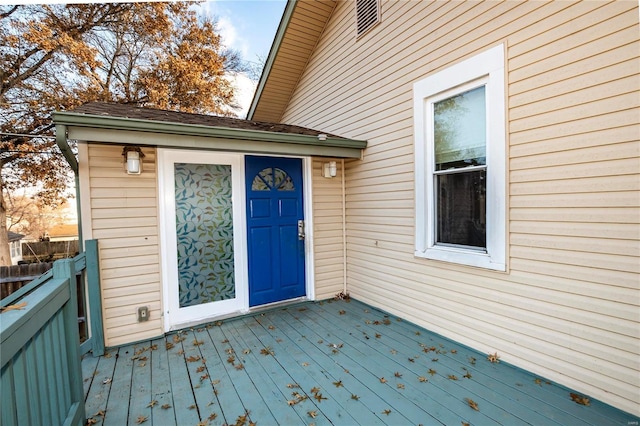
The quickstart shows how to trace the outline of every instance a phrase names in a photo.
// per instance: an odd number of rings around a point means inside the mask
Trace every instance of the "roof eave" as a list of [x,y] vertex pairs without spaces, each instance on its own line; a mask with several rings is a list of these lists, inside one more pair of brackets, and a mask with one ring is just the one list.
[[255,142],[274,143],[354,150],[354,155],[349,155],[349,158],[355,156],[356,150],[359,158],[360,151],[366,147],[367,141],[327,136],[325,140],[320,140],[319,136],[231,128],[225,127],[179,123],[96,115],[68,112],[53,112],[53,120],[57,126],[77,127],[142,132],[211,138],[229,140],[242,140]]
[[296,6],[297,0],[288,0],[286,5],[272,45],[255,92],[246,117],[251,120],[254,114],[274,63],[278,53],[279,49]]

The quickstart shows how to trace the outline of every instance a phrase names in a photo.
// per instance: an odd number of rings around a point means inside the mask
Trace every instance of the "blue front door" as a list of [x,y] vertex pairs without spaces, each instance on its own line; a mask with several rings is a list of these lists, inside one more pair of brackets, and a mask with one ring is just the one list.
[[249,286],[249,306],[255,306],[305,296],[305,271],[302,163],[302,159],[247,156],[245,162],[247,205],[248,260]]

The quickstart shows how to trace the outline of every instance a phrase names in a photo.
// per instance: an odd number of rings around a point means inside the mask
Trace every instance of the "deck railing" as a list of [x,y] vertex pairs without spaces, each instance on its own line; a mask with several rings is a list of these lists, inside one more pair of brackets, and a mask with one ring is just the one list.
[[[54,263],[53,269],[11,295],[0,301],[3,311],[0,315],[0,353],[1,425],[36,425],[40,424],[83,425],[85,417],[77,312],[76,273],[86,270],[90,304],[89,311],[95,313],[91,319],[93,335],[89,343],[97,356],[103,352],[100,306],[91,306],[91,299],[98,285],[97,272],[97,241],[87,243],[87,251],[71,259],[60,260]],[[99,298],[99,286],[97,292]]]

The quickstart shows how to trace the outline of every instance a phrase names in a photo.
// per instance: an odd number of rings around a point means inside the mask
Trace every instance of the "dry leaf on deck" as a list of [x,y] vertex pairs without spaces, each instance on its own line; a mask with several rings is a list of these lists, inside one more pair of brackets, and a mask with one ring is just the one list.
[[352,394],[351,397],[351,399],[355,400],[359,400],[360,397],[358,395],[354,394]]
[[419,376],[418,379],[419,382],[427,382],[428,380],[427,378],[423,376]]
[[429,369],[428,372],[429,374],[433,376],[434,375],[438,372],[437,371],[433,369]]
[[338,387],[342,387],[343,385],[341,380],[339,381],[333,382],[334,386]]
[[381,383],[385,383],[388,381],[383,377],[382,377],[379,379]]
[[22,310],[27,306],[27,302],[25,301],[18,304],[13,305],[9,305],[5,307],[0,307],[0,312],[4,312],[14,310]]
[[92,417],[91,417],[87,419],[86,424],[88,426],[94,425],[98,423],[98,422],[99,421]]
[[146,422],[148,420],[148,416],[143,416],[141,415],[137,417],[136,422],[138,424],[140,424]]
[[307,413],[309,416],[310,417],[315,419],[317,416],[317,411],[313,410],[314,411],[308,411]]
[[578,404],[586,406],[590,406],[590,401],[587,397],[577,394],[573,393],[569,393],[572,400]]
[[157,405],[158,401],[157,400],[153,400],[146,406],[152,408],[156,405]]
[[391,410],[387,409],[383,411],[382,414],[389,415],[391,412]]
[[487,359],[492,363],[499,363],[499,359],[500,357],[497,352],[496,353],[487,355]]
[[394,375],[395,377],[400,378],[402,377],[402,374],[398,372],[395,372]]
[[171,405],[167,403],[165,405],[164,403],[161,407],[162,409],[166,409],[165,410],[170,408],[171,406]]
[[465,398],[465,400],[469,406],[470,407],[475,410],[478,411],[479,411],[478,405],[476,402],[469,398]]

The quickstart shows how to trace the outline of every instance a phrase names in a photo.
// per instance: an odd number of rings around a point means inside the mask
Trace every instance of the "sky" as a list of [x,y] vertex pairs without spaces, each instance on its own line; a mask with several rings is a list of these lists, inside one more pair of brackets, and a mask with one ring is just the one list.
[[[200,6],[201,13],[211,17],[216,17],[223,44],[228,48],[238,51],[244,60],[256,63],[263,62],[267,57],[286,4],[286,0],[217,0],[204,2]],[[241,107],[241,111],[237,114],[241,118],[245,118],[257,84],[245,76],[238,76],[235,80],[237,86],[236,97]]]

